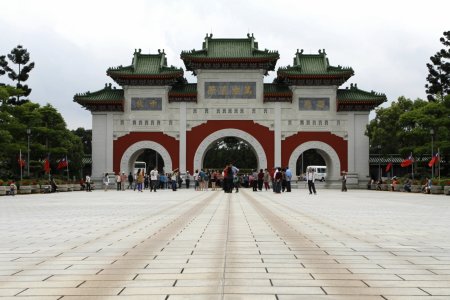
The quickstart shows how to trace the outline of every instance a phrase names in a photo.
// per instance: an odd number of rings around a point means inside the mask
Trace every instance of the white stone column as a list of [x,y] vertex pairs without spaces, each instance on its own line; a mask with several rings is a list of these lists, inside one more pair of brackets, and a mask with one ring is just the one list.
[[182,102],[180,103],[179,114],[179,169],[181,173],[187,172],[186,171],[186,119],[186,115],[187,111],[186,106],[186,102]]
[[348,158],[347,156],[348,162],[348,168],[347,172],[351,173],[355,172],[355,133],[356,135],[355,128],[355,116],[353,112],[348,112],[347,133],[348,153],[347,152]]
[[98,113],[92,113],[92,172],[91,177],[98,180],[102,178],[104,173],[113,171],[113,113],[100,112]]
[[278,167],[276,166],[282,167],[281,164],[281,103],[274,103],[274,156],[274,160],[275,166],[268,166],[269,168],[272,167]]

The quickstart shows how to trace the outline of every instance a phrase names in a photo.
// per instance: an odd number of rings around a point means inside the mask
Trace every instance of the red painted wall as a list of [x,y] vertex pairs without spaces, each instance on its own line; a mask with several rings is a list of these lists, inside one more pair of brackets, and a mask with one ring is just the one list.
[[289,159],[293,151],[300,145],[306,142],[315,141],[319,141],[327,144],[335,150],[339,158],[340,162],[341,170],[338,171],[348,170],[348,145],[347,141],[340,137],[335,135],[328,132],[300,132],[296,134],[285,139],[282,143],[282,165],[287,166],[289,162]]
[[209,135],[219,130],[226,129],[239,129],[253,136],[262,146],[265,152],[267,159],[268,167],[274,166],[274,133],[266,127],[249,120],[219,120],[217,121],[213,120],[195,127],[191,131],[187,131],[187,153],[186,155],[187,163],[186,167],[192,174],[193,170],[193,162],[196,150],[202,141]]
[[132,132],[128,134],[117,139],[113,141],[113,168],[115,173],[118,173],[120,170],[120,162],[123,155],[126,150],[132,145],[137,142],[146,141],[153,141],[162,145],[169,153],[171,157],[173,166],[174,169],[179,167],[179,141],[172,137],[160,132]]

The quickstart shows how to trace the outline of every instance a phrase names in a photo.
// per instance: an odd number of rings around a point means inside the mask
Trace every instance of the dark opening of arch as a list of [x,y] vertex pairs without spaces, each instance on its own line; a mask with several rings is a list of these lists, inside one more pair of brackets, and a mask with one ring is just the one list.
[[[146,163],[147,168],[146,173],[149,173],[156,165],[157,167],[159,172],[163,172],[164,170],[164,161],[161,156],[157,151],[150,149],[145,149],[138,157],[135,161],[142,161]],[[172,170],[166,170],[166,172],[170,172]]]
[[320,166],[326,166],[326,164],[324,158],[320,155],[316,149],[309,149],[301,154],[297,160],[296,164],[296,168],[297,174],[304,174],[306,170],[307,166],[313,165]]
[[207,151],[204,157],[203,163],[203,167],[209,169],[223,169],[225,165],[231,162],[240,169],[254,169],[258,167],[258,163],[255,151],[253,147],[250,144],[243,140],[235,137],[225,137],[214,142]]

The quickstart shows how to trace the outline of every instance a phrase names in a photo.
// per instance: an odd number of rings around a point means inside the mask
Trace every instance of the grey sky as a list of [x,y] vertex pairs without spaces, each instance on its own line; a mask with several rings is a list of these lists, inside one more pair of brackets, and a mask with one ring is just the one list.
[[[428,2],[380,1],[305,1],[301,0],[253,1],[172,0],[154,1],[137,0],[133,1],[84,1],[21,0],[17,1],[2,1],[0,19],[0,54],[6,54],[19,43],[28,49],[36,65],[27,83],[33,90],[29,98],[41,104],[50,103],[61,112],[71,130],[80,127],[91,128],[91,114],[72,101],[75,93],[100,90],[107,82],[113,82],[106,74],[107,67],[130,64],[134,49],[141,48],[144,53],[156,53],[158,49],[164,49],[168,57],[168,64],[185,68],[179,57],[182,50],[199,49],[206,34],[212,32],[215,37],[245,37],[247,33],[254,33],[261,49],[278,50],[281,57],[275,68],[291,64],[296,49],[304,49],[305,53],[317,53],[318,49],[326,49],[331,65],[352,66],[356,73],[343,87],[356,82],[359,88],[385,93],[391,102],[402,95],[411,98],[425,98],[426,64],[434,53],[442,48],[439,39],[444,31],[450,30],[448,14],[450,10],[450,1],[438,0]],[[272,71],[265,81],[270,83],[276,74]],[[195,77],[186,71],[189,82],[195,82]],[[0,82],[8,82],[7,77],[2,75]]]

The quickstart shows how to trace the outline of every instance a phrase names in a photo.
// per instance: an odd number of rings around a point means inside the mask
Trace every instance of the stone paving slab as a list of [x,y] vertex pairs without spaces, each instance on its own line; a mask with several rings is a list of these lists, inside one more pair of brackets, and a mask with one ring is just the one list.
[[450,199],[446,196],[354,190],[344,193],[333,190],[319,190],[317,196],[310,196],[302,189],[280,195],[241,189],[240,193],[198,192],[192,190],[162,191],[150,193],[104,191],[23,195],[15,197],[0,197],[0,300],[15,299],[55,300],[142,299],[201,299],[340,300],[433,300],[450,299]]

